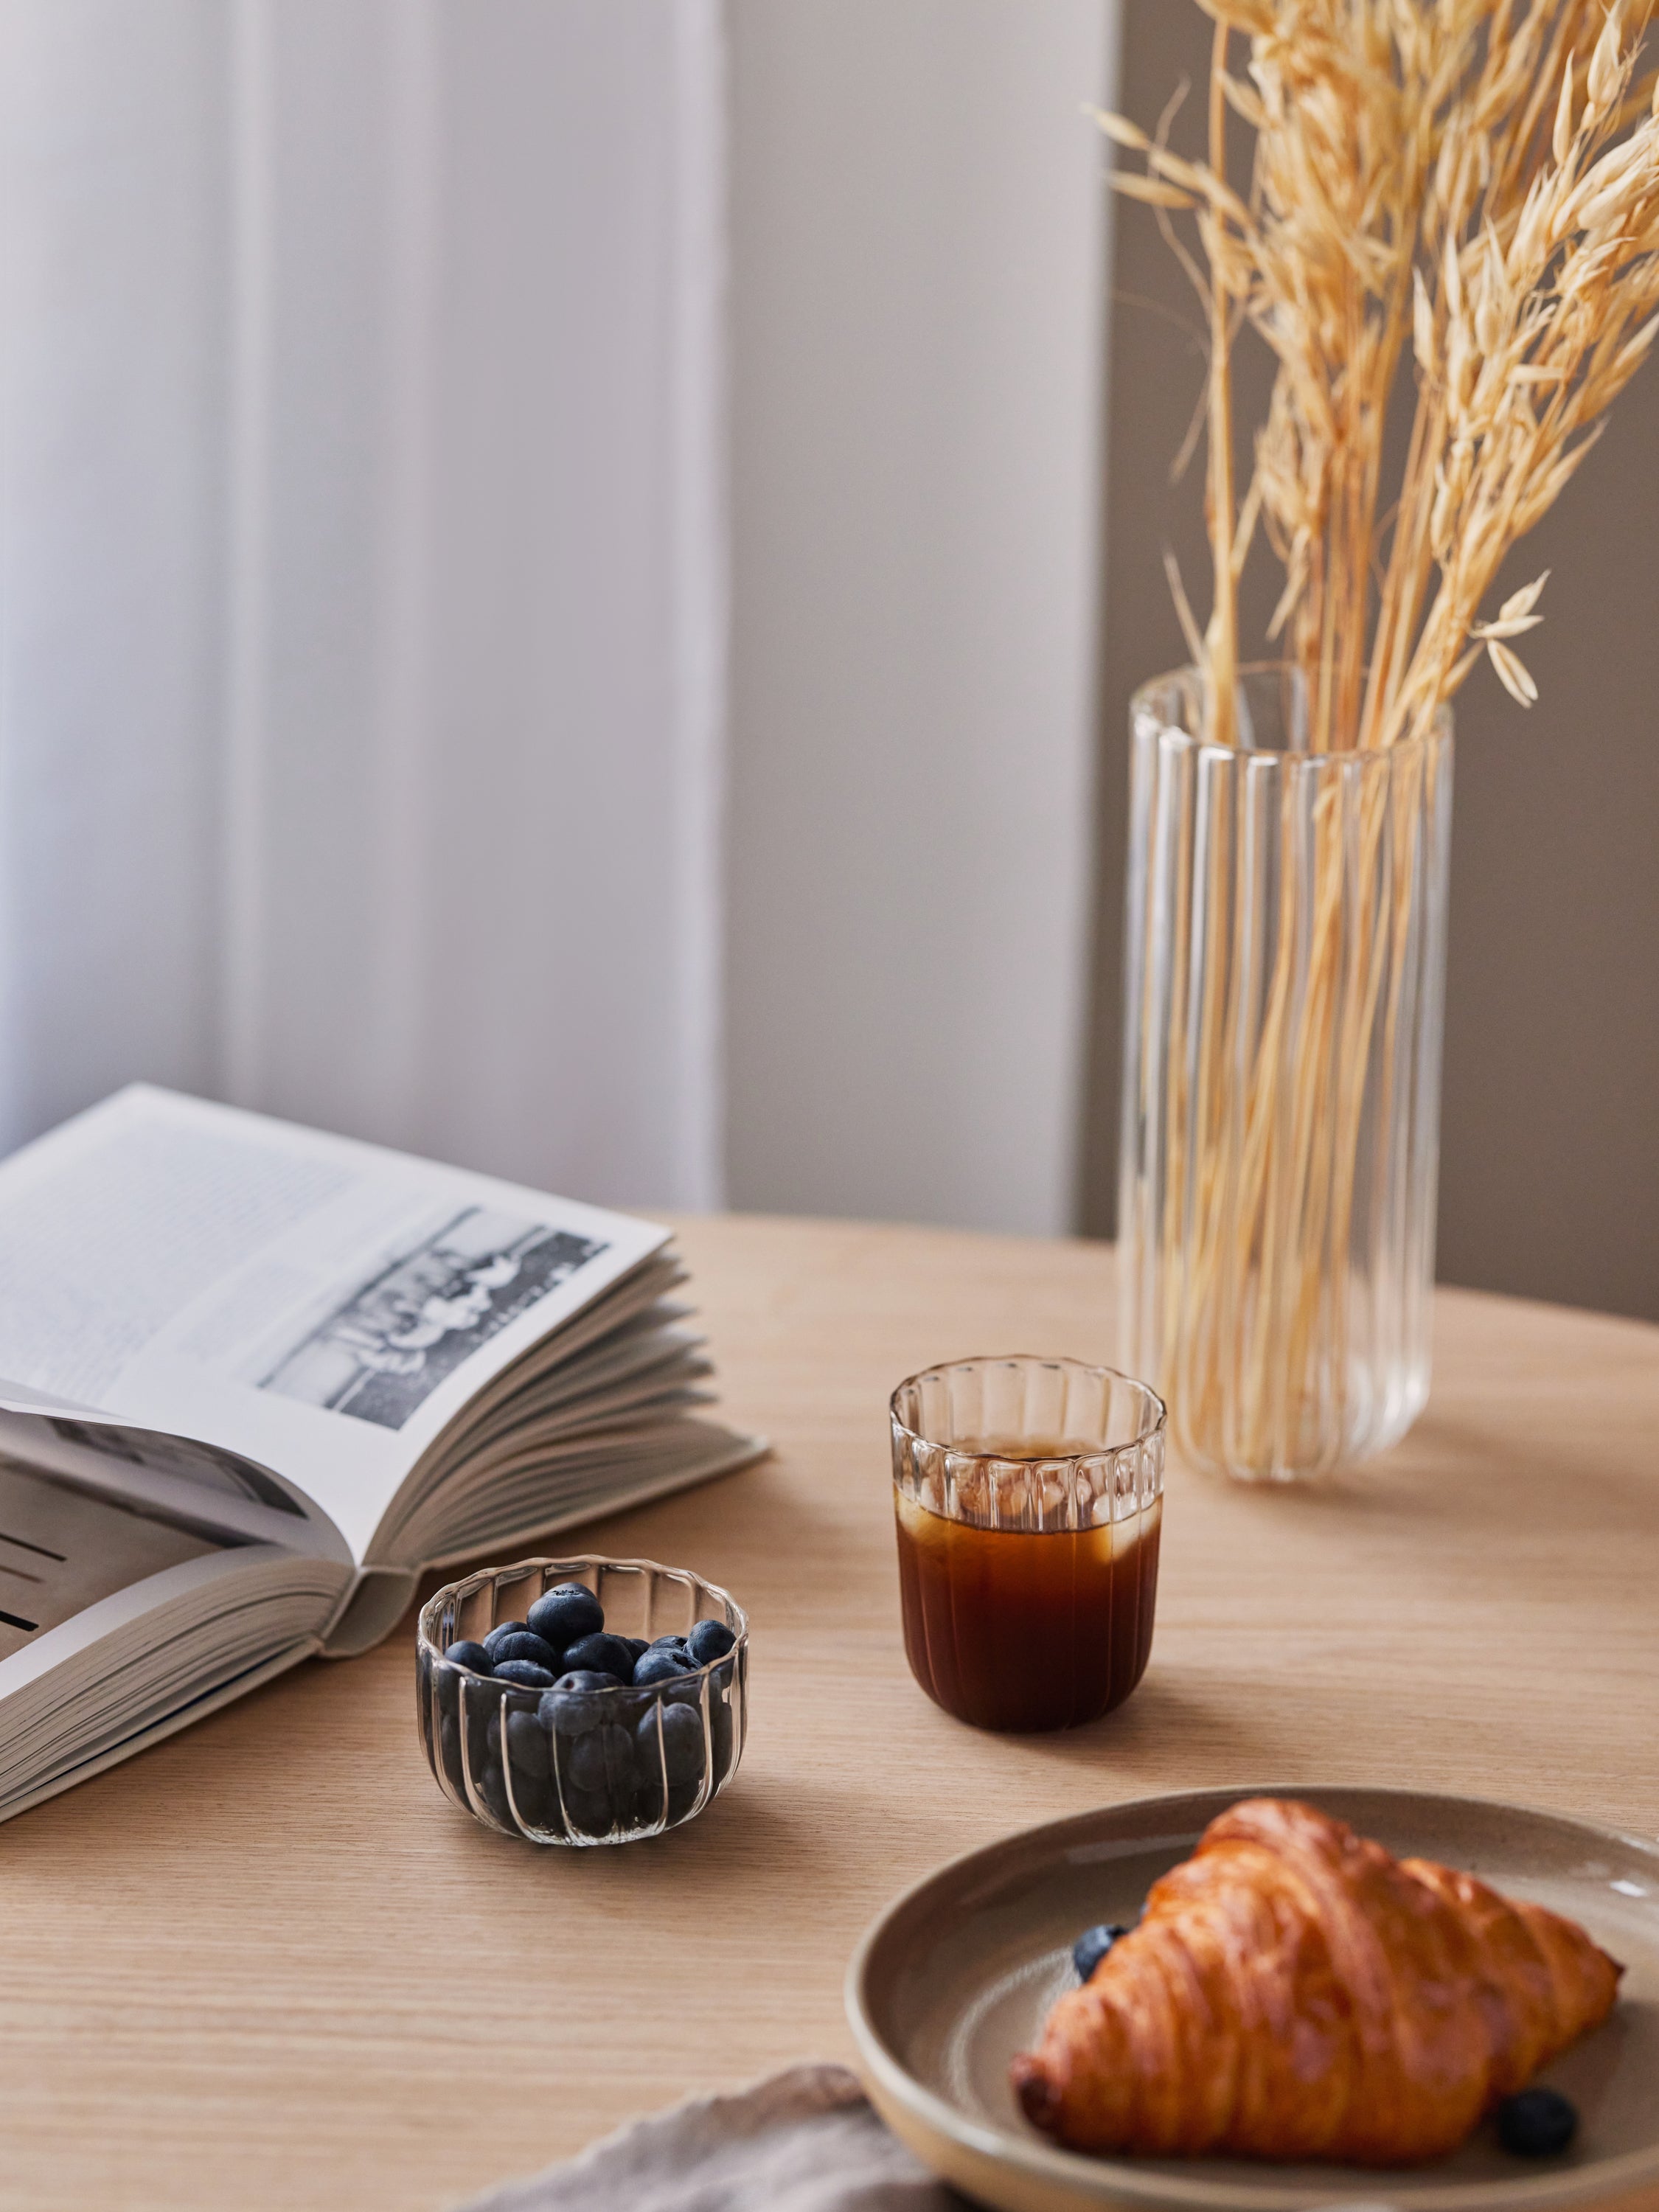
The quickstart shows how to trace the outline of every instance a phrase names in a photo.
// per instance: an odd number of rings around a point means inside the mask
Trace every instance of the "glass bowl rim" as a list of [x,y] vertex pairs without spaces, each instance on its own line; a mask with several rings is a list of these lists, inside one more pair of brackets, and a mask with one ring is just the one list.
[[[1156,710],[1150,702],[1155,693],[1188,679],[1201,684],[1202,676],[1195,664],[1188,663],[1149,678],[1136,686],[1130,701],[1131,729],[1135,729],[1143,714],[1156,725],[1156,736],[1182,748],[1267,763],[1380,765],[1434,748],[1450,745],[1454,742],[1455,720],[1451,702],[1443,700],[1437,706],[1429,728],[1418,736],[1399,739],[1387,746],[1357,746],[1322,751],[1258,746],[1228,746],[1184,728]],[[1261,661],[1240,664],[1239,677],[1276,675],[1285,667],[1282,661]]]
[[[717,1668],[728,1664],[747,1648],[750,1623],[746,1611],[721,1586],[689,1569],[671,1566],[652,1559],[601,1554],[585,1554],[560,1557],[533,1557],[482,1570],[441,1586],[421,1607],[417,1615],[416,1657],[428,1656],[434,1667],[443,1667],[459,1677],[495,1687],[503,1694],[539,1699],[549,1692],[482,1674],[459,1662],[450,1661],[428,1632],[428,1619],[441,1601],[529,1569],[539,1568],[616,1568],[663,1575],[688,1582],[727,1607],[736,1618],[735,1641],[731,1650],[676,1680],[682,1683],[701,1683]],[[668,1683],[640,1685],[619,1683],[579,1693],[593,1698],[632,1697],[671,1686]]]
[[897,1402],[901,1393],[932,1376],[947,1374],[962,1368],[1025,1364],[1066,1369],[1128,1384],[1148,1401],[1148,1416],[1133,1437],[1118,1444],[1103,1444],[1083,1451],[1050,1455],[1030,1464],[1079,1467],[1113,1461],[1143,1449],[1164,1434],[1169,1417],[1164,1400],[1149,1383],[1119,1369],[1063,1355],[1014,1352],[972,1356],[932,1364],[900,1381],[888,1401],[890,1418],[895,1431],[915,1444],[964,1460],[1002,1464],[1006,1455],[967,1450],[913,1430],[900,1416]]

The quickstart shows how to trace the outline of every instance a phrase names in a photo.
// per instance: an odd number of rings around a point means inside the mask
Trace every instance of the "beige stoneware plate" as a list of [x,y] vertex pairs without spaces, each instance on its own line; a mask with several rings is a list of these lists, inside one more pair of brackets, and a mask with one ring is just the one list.
[[[1475,1799],[1383,1789],[1252,1786],[1146,1798],[1033,1829],[951,1863],[898,1898],[867,1932],[849,1968],[846,2000],[869,2093],[888,2124],[933,2169],[997,2212],[1071,2212],[1110,2205],[1180,2212],[1525,2212],[1592,2203],[1607,2212],[1659,2212],[1659,1844],[1562,1817]],[[1613,2016],[1540,2076],[1573,2098],[1582,2118],[1577,2142],[1562,2158],[1529,2162],[1504,2154],[1487,2124],[1453,2157],[1422,2168],[1387,2171],[1235,2161],[1091,2159],[1055,2148],[1024,2122],[1007,2083],[1011,2057],[1032,2045],[1052,2001],[1076,1982],[1069,1953],[1078,1934],[1097,1922],[1133,1922],[1151,1881],[1189,1853],[1207,1822],[1242,1796],[1298,1796],[1401,1855],[1427,1856],[1572,1917],[1628,1968]]]

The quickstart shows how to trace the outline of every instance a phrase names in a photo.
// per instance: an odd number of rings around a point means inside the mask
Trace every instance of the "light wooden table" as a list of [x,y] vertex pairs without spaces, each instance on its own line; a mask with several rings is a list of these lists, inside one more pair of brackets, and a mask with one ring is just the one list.
[[751,1733],[739,1777],[699,1823],[648,1846],[571,1854],[496,1839],[442,1802],[416,1744],[409,1626],[365,1660],[309,1666],[174,1741],[0,1829],[0,2204],[43,2212],[91,2208],[434,2208],[568,2153],[635,2112],[807,2056],[848,2057],[841,1978],[855,1936],[887,1897],[935,1863],[1021,1825],[1170,1786],[1345,1780],[1443,1785],[1566,1808],[1659,1832],[1659,1328],[1469,1294],[1443,1295],[1432,1402],[1403,1447],[1325,1490],[1265,1493],[1170,1474],[1156,1643],[1146,1681],[1119,1715],[1073,1735],[1010,1741],[976,1735],[933,1709],[907,1675],[898,1629],[884,1405],[896,1378],[936,1358],[1016,1349],[1110,1357],[1111,1267],[1103,1247],[738,1218],[683,1226],[732,1413],[775,1438],[775,1459],[704,1490],[593,1528],[592,1547],[690,1565],[732,1589],[753,1615]]

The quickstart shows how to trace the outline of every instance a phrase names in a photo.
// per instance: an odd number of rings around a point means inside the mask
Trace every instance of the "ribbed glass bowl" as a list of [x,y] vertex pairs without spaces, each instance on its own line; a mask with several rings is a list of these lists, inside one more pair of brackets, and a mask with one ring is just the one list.
[[[530,1560],[475,1574],[439,1590],[421,1610],[416,1633],[417,1719],[428,1764],[445,1794],[489,1828],[540,1844],[577,1848],[623,1843],[662,1833],[695,1817],[737,1771],[746,1731],[747,1617],[725,1591],[692,1573],[646,1561],[590,1556]],[[722,1621],[737,1638],[732,1652],[674,1682],[556,1695],[480,1676],[442,1656],[452,1643],[480,1640],[500,1622],[522,1619],[547,1589],[574,1581],[592,1590],[605,1610],[606,1631],[626,1638],[687,1634],[702,1620]],[[699,1728],[664,1719],[675,1705],[696,1713]]]

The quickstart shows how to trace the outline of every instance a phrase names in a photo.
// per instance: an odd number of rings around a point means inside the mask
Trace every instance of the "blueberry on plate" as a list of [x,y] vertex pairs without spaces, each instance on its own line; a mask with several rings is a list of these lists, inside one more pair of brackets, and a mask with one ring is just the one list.
[[491,1656],[483,1644],[469,1639],[460,1639],[447,1646],[442,1656],[447,1662],[482,1675],[489,1675],[492,1667]]
[[1577,2130],[1578,2116],[1573,2104],[1562,2094],[1546,2087],[1534,2087],[1503,2100],[1496,2108],[1497,2131],[1503,2148],[1519,2157],[1553,2156],[1567,2148]]
[[678,1680],[695,1671],[693,1662],[684,1653],[665,1648],[649,1649],[636,1662],[633,1677],[635,1687],[644,1687],[654,1683]]
[[601,1632],[585,1636],[566,1648],[563,1656],[567,1670],[596,1671],[606,1673],[623,1684],[632,1680],[635,1656],[628,1644],[620,1637]]
[[509,1658],[496,1663],[492,1679],[496,1681],[525,1689],[546,1690],[553,1686],[556,1678],[551,1668],[528,1659]]
[[561,1653],[580,1638],[599,1632],[604,1627],[604,1610],[594,1595],[581,1583],[567,1583],[550,1589],[529,1608],[528,1627]]
[[1091,1928],[1079,1938],[1073,1948],[1073,1957],[1080,1981],[1086,1983],[1091,1979],[1097,1967],[1119,1938],[1129,1931],[1121,1924],[1103,1923]]
[[534,1632],[525,1629],[501,1638],[489,1655],[497,1670],[502,1662],[511,1660],[528,1660],[548,1669],[555,1676],[562,1670],[560,1652]]
[[694,1661],[700,1667],[723,1657],[734,1648],[736,1638],[733,1632],[723,1622],[706,1619],[697,1623],[688,1637],[688,1648]]

